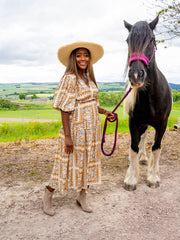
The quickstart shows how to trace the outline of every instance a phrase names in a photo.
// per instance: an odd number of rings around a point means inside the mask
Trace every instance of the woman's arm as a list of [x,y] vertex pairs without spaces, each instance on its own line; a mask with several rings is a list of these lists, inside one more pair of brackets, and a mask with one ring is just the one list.
[[65,136],[65,151],[68,155],[69,154],[73,152],[73,142],[71,136],[70,126],[69,119],[69,112],[65,112],[61,110],[61,114],[63,127]]
[[106,117],[109,116],[108,118],[112,119],[113,117],[114,119],[114,114],[110,111],[100,107],[98,107],[98,111],[100,114],[104,114]]
[[98,112],[101,114],[105,114],[106,110],[106,109],[99,107],[98,108]]

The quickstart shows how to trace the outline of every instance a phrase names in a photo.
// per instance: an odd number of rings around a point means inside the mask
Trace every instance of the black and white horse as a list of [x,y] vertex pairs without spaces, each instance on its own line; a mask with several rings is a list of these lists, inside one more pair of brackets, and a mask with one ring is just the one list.
[[[139,161],[148,162],[147,185],[154,188],[159,186],[160,179],[159,170],[159,163],[161,148],[161,142],[167,125],[168,117],[170,113],[172,105],[172,97],[170,88],[166,79],[157,66],[155,59],[155,50],[156,46],[154,33],[153,32],[158,22],[158,15],[150,24],[145,21],[140,21],[132,25],[124,21],[124,25],[129,30],[129,35],[127,39],[128,47],[128,62],[129,66],[128,75],[129,79],[127,84],[133,88],[124,103],[124,111],[129,114],[129,126],[131,137],[131,144],[129,158],[129,167],[125,176],[124,185],[125,189],[130,190],[135,190],[138,182],[139,170]],[[149,125],[155,128],[155,139],[149,161],[147,159],[145,148],[145,139]]]

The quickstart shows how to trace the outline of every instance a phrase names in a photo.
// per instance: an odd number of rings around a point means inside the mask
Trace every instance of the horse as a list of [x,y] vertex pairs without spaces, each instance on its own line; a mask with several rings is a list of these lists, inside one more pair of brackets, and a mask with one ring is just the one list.
[[[128,48],[128,59],[127,63],[128,65],[127,70],[128,74],[127,89],[132,86],[132,90],[124,102],[124,112],[129,115],[129,127],[131,139],[131,142],[129,154],[129,166],[126,173],[124,181],[124,189],[131,191],[135,190],[138,182],[139,174],[139,162],[148,165],[147,178],[147,185],[152,188],[157,188],[160,183],[159,164],[161,149],[161,142],[167,126],[168,119],[172,106],[172,99],[171,90],[165,77],[158,68],[156,63],[155,56],[156,45],[155,36],[153,31],[158,23],[159,17],[158,15],[152,22],[142,21],[137,22],[133,25],[125,21],[123,22],[129,33],[127,40]],[[154,143],[152,147],[149,162],[145,150],[145,139],[150,125],[155,129],[155,136]]]

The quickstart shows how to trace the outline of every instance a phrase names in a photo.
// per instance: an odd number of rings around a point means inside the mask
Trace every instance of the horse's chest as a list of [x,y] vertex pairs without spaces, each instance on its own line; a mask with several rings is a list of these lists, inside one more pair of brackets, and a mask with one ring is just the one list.
[[138,97],[140,98],[137,98],[134,108],[130,115],[135,120],[144,124],[147,124],[152,125],[153,123],[161,120],[164,114],[163,115],[163,110],[159,105],[159,103],[153,100],[149,97],[147,96],[142,97],[144,98]]

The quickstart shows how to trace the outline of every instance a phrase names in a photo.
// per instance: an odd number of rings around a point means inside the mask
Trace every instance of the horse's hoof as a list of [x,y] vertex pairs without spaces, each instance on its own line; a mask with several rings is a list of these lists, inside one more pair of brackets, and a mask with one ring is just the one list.
[[148,161],[146,160],[141,160],[138,162],[142,165],[148,165]]
[[159,182],[153,183],[152,183],[148,181],[147,182],[147,186],[153,189],[154,189],[160,186],[160,183]]
[[136,190],[136,185],[131,185],[124,183],[124,189],[128,191],[132,191]]

